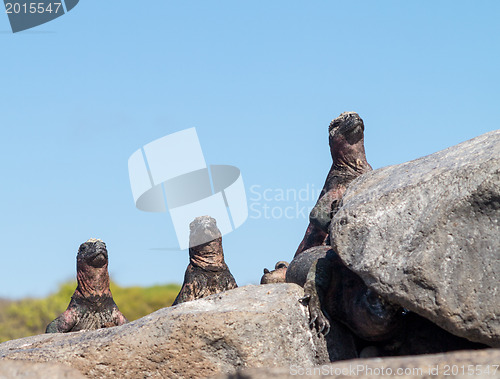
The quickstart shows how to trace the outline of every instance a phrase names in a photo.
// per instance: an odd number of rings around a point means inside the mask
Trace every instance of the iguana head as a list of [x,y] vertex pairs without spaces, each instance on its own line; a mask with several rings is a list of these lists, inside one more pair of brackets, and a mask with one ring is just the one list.
[[101,240],[92,238],[80,245],[77,256],[77,278],[78,284],[77,291],[82,297],[87,297],[107,295],[112,296],[109,287],[108,258],[108,254],[105,243]]
[[92,238],[80,245],[77,257],[77,262],[88,265],[93,267],[98,268],[102,267],[108,263],[108,254],[105,243],[101,240]]
[[335,138],[341,137],[346,139],[350,144],[354,144],[358,142],[363,137],[364,129],[364,124],[362,119],[357,113],[353,112],[344,112],[330,123],[329,127],[330,143],[335,142]]
[[270,271],[266,268],[264,268],[264,275],[262,276],[260,284],[280,283],[284,283],[286,279],[286,273],[289,263],[285,261],[280,261],[276,263],[274,270]]
[[329,142],[333,163],[340,167],[354,170],[358,172],[363,172],[371,170],[371,167],[366,160],[364,145],[364,123],[360,116],[354,112],[345,112],[330,122],[329,129]]
[[190,234],[189,249],[190,263],[194,265],[210,271],[217,271],[227,269],[224,259],[222,244],[222,236],[217,226],[215,219],[209,216],[203,216],[197,217],[190,223]]

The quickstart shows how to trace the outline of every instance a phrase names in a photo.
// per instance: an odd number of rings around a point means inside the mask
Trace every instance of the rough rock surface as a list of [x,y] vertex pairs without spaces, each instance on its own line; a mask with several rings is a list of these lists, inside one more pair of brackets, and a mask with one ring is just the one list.
[[467,351],[442,354],[390,358],[360,359],[340,362],[332,364],[314,367],[303,367],[296,365],[279,368],[247,369],[234,374],[216,376],[217,379],[291,379],[299,377],[305,377],[312,379],[327,377],[344,378],[386,378],[390,377],[405,378],[431,378],[435,379],[442,378],[500,378],[500,350],[496,349],[485,349],[487,350]]
[[450,148],[416,160],[366,173],[353,182],[345,193],[340,208],[333,218],[330,229],[331,243],[347,266],[362,277],[366,284],[387,299],[423,316],[455,335],[496,347],[500,346],[500,222],[500,129],[480,136]]
[[62,362],[93,378],[119,377],[184,378],[202,378],[222,373],[230,373],[242,368],[288,366],[292,364],[307,365],[317,365],[329,362],[324,339],[316,336],[309,327],[307,309],[298,301],[303,295],[302,288],[294,284],[282,284],[246,286],[168,308],[164,308],[136,321],[121,326],[90,331],[60,334],[47,334],[10,341],[0,344],[0,358],[25,359],[41,362]]
[[35,363],[27,361],[13,361],[5,359],[0,360],[0,378],[3,379],[17,378],[30,379],[83,379],[85,378],[80,372],[75,369],[62,364],[48,363]]

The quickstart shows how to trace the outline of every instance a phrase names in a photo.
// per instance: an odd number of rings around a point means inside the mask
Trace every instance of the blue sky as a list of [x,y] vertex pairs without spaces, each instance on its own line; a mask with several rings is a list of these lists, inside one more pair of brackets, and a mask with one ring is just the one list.
[[[1,297],[43,296],[55,290],[60,282],[74,278],[78,245],[91,237],[101,237],[108,245],[111,275],[121,286],[181,282],[188,262],[188,251],[158,250],[178,246],[169,214],[144,213],[134,207],[126,165],[130,155],[144,144],[179,130],[195,126],[208,164],[228,164],[241,168],[250,207],[262,210],[265,205],[277,215],[287,207],[298,209],[314,206],[316,191],[321,189],[330,165],[327,130],[329,121],[344,111],[357,111],[365,122],[365,142],[368,160],[375,169],[421,157],[498,128],[500,75],[500,2],[496,1],[313,1],[161,1],[135,2],[83,0],[68,14],[34,29],[12,35],[6,14],[0,17],[1,74],[0,169]],[[239,285],[258,283],[264,267],[272,268],[277,260],[291,260],[307,226],[307,216],[265,218],[250,210],[250,217],[240,228],[223,238],[226,261]],[[280,200],[280,191],[301,191],[308,198]],[[256,200],[267,188],[267,200]]]

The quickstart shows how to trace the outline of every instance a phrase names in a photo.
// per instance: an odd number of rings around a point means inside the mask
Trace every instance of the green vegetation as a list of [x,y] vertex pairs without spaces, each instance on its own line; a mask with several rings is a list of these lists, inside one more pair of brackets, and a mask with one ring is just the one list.
[[[62,284],[57,292],[41,299],[33,299],[29,298],[16,301],[0,300],[0,342],[44,333],[47,325],[67,308],[71,297],[76,287],[76,281]],[[157,310],[171,305],[180,290],[180,286],[176,284],[160,285],[149,287],[121,287],[111,282],[111,290],[115,301],[122,313],[131,321],[140,318]]]

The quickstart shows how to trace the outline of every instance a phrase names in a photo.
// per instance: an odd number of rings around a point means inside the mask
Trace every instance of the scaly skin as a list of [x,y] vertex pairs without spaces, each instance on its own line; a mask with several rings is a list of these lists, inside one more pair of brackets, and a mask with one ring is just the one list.
[[330,326],[329,319],[335,319],[343,323],[357,336],[368,341],[378,341],[387,340],[400,330],[402,325],[402,311],[401,307],[387,303],[366,286],[360,277],[348,269],[330,246],[318,246],[308,250],[290,264],[287,276],[287,281],[304,286],[304,295],[303,301],[307,303],[310,313],[310,326],[316,328],[319,333],[328,334]]
[[284,283],[285,281],[286,273],[289,263],[285,261],[280,261],[276,263],[274,270],[270,271],[266,268],[264,270],[264,274],[261,279],[260,284],[265,284]]
[[224,260],[222,244],[222,236],[216,225],[216,220],[208,216],[196,217],[190,225],[190,246],[189,250],[190,262],[186,270],[183,285],[177,297],[172,305],[201,298],[238,287]]
[[364,123],[357,113],[351,112],[344,112],[329,124],[329,142],[332,159],[332,164],[324,185],[316,204],[310,214],[310,221],[304,237],[296,251],[295,256],[312,247],[328,244],[328,229],[333,216],[336,212],[341,199],[349,184],[356,178],[364,173],[373,170],[366,159],[364,144]]
[[103,241],[95,239],[91,239],[80,245],[79,251],[77,257],[77,280],[78,284],[66,311],[59,316],[48,325],[46,329],[46,333],[62,333],[83,330],[93,330],[106,327],[117,326],[127,323],[128,321],[119,310],[114,301],[109,287],[108,256],[106,246]]

